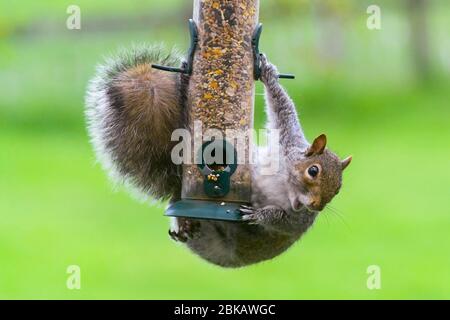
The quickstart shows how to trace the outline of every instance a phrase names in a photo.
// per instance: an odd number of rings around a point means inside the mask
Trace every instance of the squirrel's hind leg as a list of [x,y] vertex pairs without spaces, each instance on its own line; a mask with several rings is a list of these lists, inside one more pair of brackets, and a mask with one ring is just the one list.
[[198,238],[200,229],[200,223],[193,219],[175,217],[171,217],[171,226],[168,232],[170,237],[175,241],[184,243],[189,240]]

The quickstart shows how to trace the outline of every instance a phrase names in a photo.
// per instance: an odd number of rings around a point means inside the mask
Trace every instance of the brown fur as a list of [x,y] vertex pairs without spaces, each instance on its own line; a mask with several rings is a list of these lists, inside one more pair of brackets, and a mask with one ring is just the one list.
[[186,123],[184,104],[187,85],[187,77],[150,68],[152,63],[171,64],[179,61],[173,53],[163,57],[158,48],[150,48],[144,47],[135,49],[130,53],[123,54],[114,60],[109,60],[105,66],[100,67],[97,77],[92,80],[88,92],[87,98],[89,130],[101,162],[105,153],[109,161],[103,161],[104,166],[109,170],[111,165],[115,175],[120,177],[124,181],[138,189],[147,196],[162,200],[174,197],[179,197],[181,188],[181,168],[173,164],[170,157],[170,152],[175,142],[171,142],[171,135],[174,129],[183,127]]
[[[333,198],[340,190],[342,182],[342,170],[341,160],[333,153],[326,149],[320,154],[313,154],[295,164],[295,169],[290,174],[290,181],[295,185],[300,185],[306,188],[311,199],[311,203],[307,205],[314,210],[321,211]],[[320,169],[319,174],[314,178],[310,177],[307,172],[308,168],[314,165],[318,166]]]
[[117,112],[117,140],[113,142],[116,149],[116,158],[121,167],[121,171],[131,175],[137,185],[151,192],[156,198],[164,198],[178,192],[180,182],[177,168],[170,159],[170,151],[173,146],[171,135],[173,131],[181,126],[182,110],[180,106],[180,98],[177,94],[178,78],[173,74],[161,76],[162,71],[155,70],[148,64],[134,66],[135,67],[119,75],[108,90],[108,94]]

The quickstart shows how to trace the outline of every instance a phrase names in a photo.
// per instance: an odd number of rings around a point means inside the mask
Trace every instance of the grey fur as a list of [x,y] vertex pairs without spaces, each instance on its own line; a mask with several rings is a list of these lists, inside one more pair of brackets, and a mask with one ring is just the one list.
[[[340,189],[343,166],[337,156],[315,144],[317,139],[310,145],[303,134],[293,102],[278,82],[277,69],[262,56],[262,79],[266,92],[266,111],[268,115],[267,127],[279,129],[282,154],[279,171],[271,176],[261,174],[261,165],[254,165],[252,177],[252,207],[241,207],[243,218],[248,223],[238,223],[178,218],[172,221],[173,229],[168,233],[176,240],[184,242],[195,253],[207,261],[225,267],[240,267],[270,259],[282,253],[300,238],[314,222],[318,213],[334,196]],[[153,63],[176,65],[180,61],[172,55],[162,56],[159,49],[144,47],[122,55],[99,67],[96,77],[90,83],[86,100],[89,132],[98,157],[105,169],[118,179],[137,188],[145,194],[157,199],[179,200],[181,187],[180,170],[170,161],[170,151],[173,145],[168,134],[172,130],[187,125],[187,116],[185,106],[188,78],[183,76],[165,73],[160,74],[162,80],[170,80],[166,87],[157,86],[154,80],[148,83],[139,80],[151,74],[141,74],[135,79],[130,70],[139,65]],[[308,182],[305,177],[308,167],[316,164],[323,169],[319,177]],[[128,86],[130,78],[136,80],[136,86]],[[144,98],[126,101],[128,96]],[[265,158],[264,150],[260,150],[259,155]],[[136,101],[144,101],[143,105],[136,105]],[[153,97],[159,97],[160,105]]]
[[[194,252],[208,261],[224,267],[240,267],[274,258],[286,250],[304,234],[313,223],[318,212],[311,212],[305,206],[299,212],[292,209],[288,195],[292,192],[288,179],[290,173],[288,166],[290,159],[298,160],[304,158],[304,152],[309,145],[305,138],[298,120],[295,106],[283,88],[279,85],[276,68],[263,57],[261,80],[265,83],[266,95],[266,112],[268,116],[267,128],[275,128],[280,130],[280,144],[285,156],[283,159],[278,173],[270,176],[260,174],[260,165],[254,167],[252,186],[252,208],[245,207],[241,209],[243,219],[249,223],[235,223],[215,221],[198,221],[197,233],[186,241],[187,246]],[[259,154],[262,159],[267,156],[261,149]]]

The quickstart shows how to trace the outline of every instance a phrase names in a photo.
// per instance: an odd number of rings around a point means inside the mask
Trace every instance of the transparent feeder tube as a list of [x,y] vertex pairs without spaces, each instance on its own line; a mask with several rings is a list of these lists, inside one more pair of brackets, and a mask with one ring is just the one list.
[[[249,141],[247,133],[253,126],[254,92],[252,36],[258,22],[259,0],[195,0],[193,18],[197,26],[199,40],[193,63],[193,68],[188,91],[189,126],[193,138],[202,140],[199,136],[209,129],[218,129],[230,144],[236,146],[237,139],[224,134],[231,129],[241,139],[246,134],[246,140],[243,148],[237,148],[238,167],[231,177],[229,193],[218,200],[238,202],[250,202],[251,188],[251,169],[249,163]],[[183,180],[182,199],[214,200],[206,195],[203,188],[204,178],[196,163],[183,166]],[[194,121],[201,122],[202,132],[194,131]],[[195,159],[199,146],[193,144],[191,159]]]

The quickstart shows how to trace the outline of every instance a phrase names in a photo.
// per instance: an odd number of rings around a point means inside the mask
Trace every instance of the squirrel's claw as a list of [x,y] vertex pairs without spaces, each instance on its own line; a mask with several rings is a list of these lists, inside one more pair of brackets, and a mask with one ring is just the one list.
[[198,235],[200,226],[198,222],[183,218],[179,218],[179,230],[177,231],[169,230],[169,235],[174,241],[186,243],[189,240],[196,239]]
[[246,214],[242,216],[242,220],[246,222],[251,225],[257,225],[258,223],[258,219],[256,215],[257,214]]
[[241,205],[239,209],[239,213],[240,212],[242,216],[242,220],[250,224],[257,224],[257,217],[255,212],[256,212],[254,208],[249,206],[243,205]]
[[278,72],[276,67],[268,61],[267,57],[263,54],[261,54],[260,59],[260,65],[261,73],[260,78],[263,83],[267,83],[272,80],[278,81]]
[[176,241],[177,242],[181,242],[185,243],[188,239],[186,236],[186,235],[183,234],[175,231],[169,230],[168,233],[172,240]]
[[254,208],[250,206],[245,205],[241,205],[240,208],[247,210],[254,210]]
[[244,205],[241,205],[239,209],[239,211],[242,215],[246,215],[253,214],[255,213],[255,209],[252,207]]

